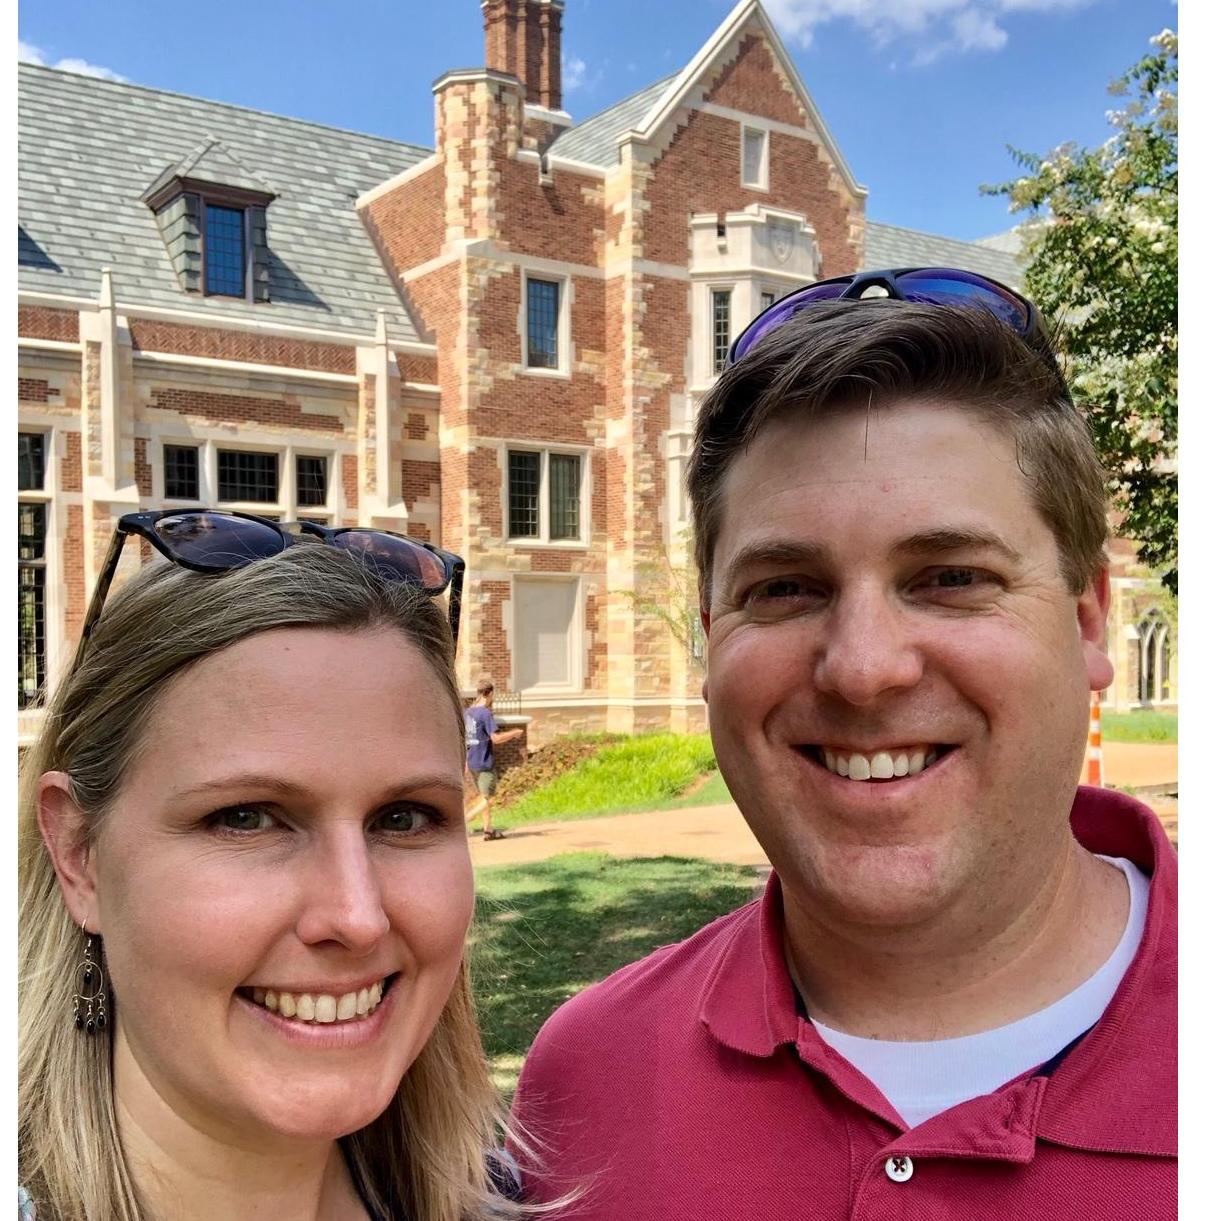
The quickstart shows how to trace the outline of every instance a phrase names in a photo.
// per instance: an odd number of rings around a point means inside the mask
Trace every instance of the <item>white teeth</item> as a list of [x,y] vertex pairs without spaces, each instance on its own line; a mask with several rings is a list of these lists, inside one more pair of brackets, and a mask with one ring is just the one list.
[[870,761],[870,774],[872,779],[888,779],[893,778],[895,770],[891,755],[887,751],[876,752]]
[[848,775],[851,780],[869,780],[871,774],[869,762],[863,754],[852,754],[849,759]]
[[346,1021],[371,1014],[380,1002],[382,995],[382,986],[380,982],[367,987],[340,995],[324,994],[295,994],[260,988],[250,988],[250,994],[254,1002],[287,1018],[294,1018],[300,1021],[327,1024]]
[[869,756],[860,753],[842,754],[825,747],[821,749],[823,764],[828,770],[855,781],[884,780],[917,775],[938,756],[934,747],[890,751],[886,750],[876,752]]

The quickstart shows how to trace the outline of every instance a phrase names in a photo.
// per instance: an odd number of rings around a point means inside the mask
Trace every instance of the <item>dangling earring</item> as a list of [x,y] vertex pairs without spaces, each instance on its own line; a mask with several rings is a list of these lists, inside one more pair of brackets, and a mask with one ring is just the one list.
[[85,936],[84,958],[76,969],[79,980],[79,988],[73,999],[73,1020],[75,1028],[91,1035],[107,1026],[105,976],[100,964],[93,959],[93,936],[88,933],[83,920],[81,929]]

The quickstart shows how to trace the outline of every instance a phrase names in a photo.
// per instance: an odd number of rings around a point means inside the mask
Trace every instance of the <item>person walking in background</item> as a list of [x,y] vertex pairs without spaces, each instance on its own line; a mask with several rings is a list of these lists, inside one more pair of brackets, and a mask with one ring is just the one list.
[[472,822],[482,815],[484,840],[495,840],[504,838],[503,832],[492,827],[492,801],[496,788],[496,775],[494,769],[494,746],[519,738],[525,732],[520,728],[500,731],[491,710],[494,697],[494,683],[484,679],[477,687],[477,699],[465,713],[467,760],[467,771],[475,784],[475,793],[466,806],[466,819]]

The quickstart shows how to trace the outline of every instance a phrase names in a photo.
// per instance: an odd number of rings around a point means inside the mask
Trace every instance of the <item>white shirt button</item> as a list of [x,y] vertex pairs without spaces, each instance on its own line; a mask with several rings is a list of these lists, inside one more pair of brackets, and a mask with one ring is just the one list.
[[899,1156],[886,1159],[885,1173],[892,1182],[902,1183],[911,1179],[914,1173],[914,1163],[912,1159],[906,1156]]

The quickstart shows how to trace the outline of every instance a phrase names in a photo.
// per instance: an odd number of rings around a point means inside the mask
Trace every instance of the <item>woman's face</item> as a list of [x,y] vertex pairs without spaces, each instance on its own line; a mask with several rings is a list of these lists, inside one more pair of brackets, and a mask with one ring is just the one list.
[[116,1080],[120,1104],[140,1123],[155,1123],[165,1107],[200,1129],[253,1146],[269,1137],[327,1141],[365,1126],[383,1111],[432,1030],[456,980],[473,902],[473,882],[463,819],[462,758],[452,702],[417,650],[391,628],[356,632],[295,628],[260,633],[199,662],[172,681],[154,708],[139,750],[93,850],[100,929],[115,997]]

